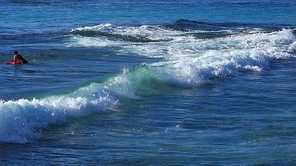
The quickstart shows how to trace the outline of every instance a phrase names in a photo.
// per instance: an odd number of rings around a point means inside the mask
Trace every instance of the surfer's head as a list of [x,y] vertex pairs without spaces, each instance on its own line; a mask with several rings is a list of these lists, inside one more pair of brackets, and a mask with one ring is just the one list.
[[18,55],[18,51],[14,51],[14,54],[17,55]]

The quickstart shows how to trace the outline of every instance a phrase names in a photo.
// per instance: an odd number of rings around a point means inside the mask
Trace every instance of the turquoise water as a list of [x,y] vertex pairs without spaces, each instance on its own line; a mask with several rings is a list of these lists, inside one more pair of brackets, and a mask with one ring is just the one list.
[[[253,165],[257,164],[278,165],[295,165],[295,137],[296,133],[295,94],[295,53],[296,49],[295,28],[296,3],[290,0],[278,1],[190,1],[97,1],[93,0],[79,1],[54,0],[48,1],[31,1],[5,0],[0,6],[0,61],[1,79],[0,94],[0,165],[103,165]],[[13,50],[17,50],[29,61],[29,65],[6,65],[5,62],[13,59]]]

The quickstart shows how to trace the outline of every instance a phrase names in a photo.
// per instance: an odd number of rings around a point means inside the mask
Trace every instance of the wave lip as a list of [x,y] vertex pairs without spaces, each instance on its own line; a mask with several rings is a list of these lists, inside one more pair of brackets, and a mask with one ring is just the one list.
[[[115,109],[116,105],[118,104],[118,100],[116,98],[112,97],[111,92],[103,89],[98,93],[90,91],[90,89],[93,89],[91,85],[80,89],[69,95],[55,96],[50,97],[42,99],[36,99],[30,100],[26,99],[22,99],[15,101],[1,101],[0,104],[0,142],[24,143],[32,141],[39,138],[39,130],[46,127],[51,124],[57,124],[65,122],[69,118],[77,117],[86,116],[95,112],[104,111],[111,109]],[[77,95],[79,92],[80,96]]]

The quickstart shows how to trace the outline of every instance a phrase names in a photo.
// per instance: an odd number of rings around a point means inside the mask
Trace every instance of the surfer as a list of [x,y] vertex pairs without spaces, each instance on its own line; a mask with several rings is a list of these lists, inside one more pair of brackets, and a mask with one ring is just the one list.
[[14,51],[14,63],[17,64],[28,64],[28,61],[25,59],[24,59],[22,55],[18,54],[18,51]]

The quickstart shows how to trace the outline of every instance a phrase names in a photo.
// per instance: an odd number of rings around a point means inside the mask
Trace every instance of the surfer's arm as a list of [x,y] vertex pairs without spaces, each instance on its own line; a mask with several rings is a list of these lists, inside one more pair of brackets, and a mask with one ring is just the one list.
[[14,55],[14,61],[16,64],[17,57],[16,59],[16,55]]

